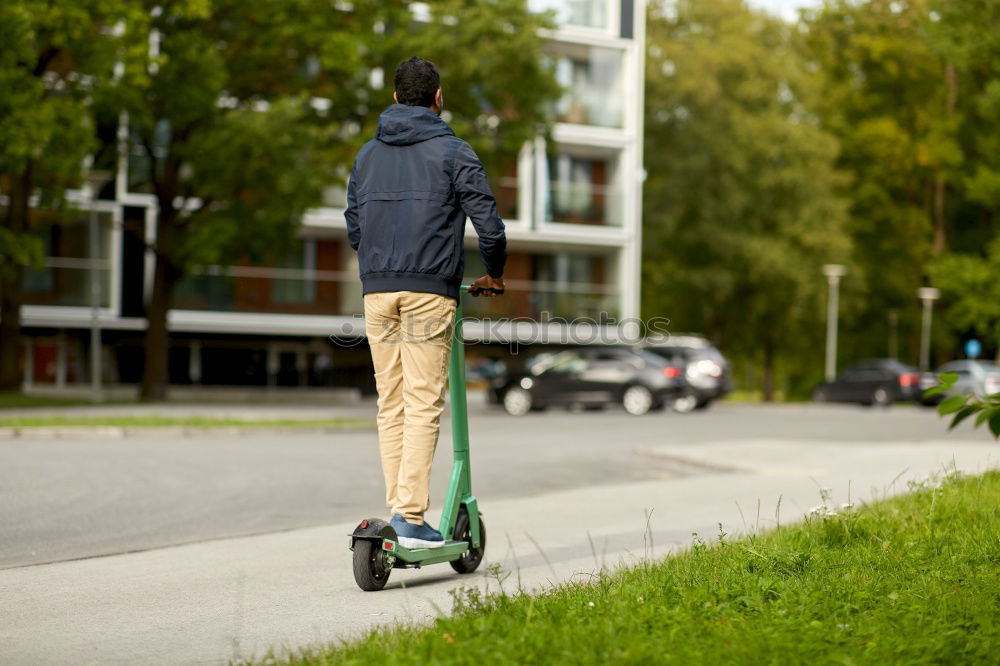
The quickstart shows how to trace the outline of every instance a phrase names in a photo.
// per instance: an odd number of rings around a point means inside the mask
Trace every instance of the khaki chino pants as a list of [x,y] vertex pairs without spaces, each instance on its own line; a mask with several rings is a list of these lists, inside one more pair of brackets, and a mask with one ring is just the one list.
[[425,293],[401,291],[368,294],[364,296],[365,324],[373,361],[378,397],[378,428],[381,459],[386,488],[386,502],[393,513],[400,513],[409,523],[422,524],[424,515],[429,506],[429,485],[432,462],[438,438],[457,301],[448,297]]

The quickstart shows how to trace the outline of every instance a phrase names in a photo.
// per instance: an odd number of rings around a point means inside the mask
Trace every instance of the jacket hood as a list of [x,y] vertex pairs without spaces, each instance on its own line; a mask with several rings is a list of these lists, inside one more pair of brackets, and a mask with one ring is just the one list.
[[411,145],[436,137],[455,134],[449,125],[427,107],[392,104],[380,115],[376,137],[381,142],[391,145]]

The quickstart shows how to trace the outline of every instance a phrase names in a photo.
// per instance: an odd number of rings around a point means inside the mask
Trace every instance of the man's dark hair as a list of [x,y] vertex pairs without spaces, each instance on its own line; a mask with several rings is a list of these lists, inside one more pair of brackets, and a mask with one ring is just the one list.
[[435,102],[435,94],[440,87],[440,76],[437,67],[431,62],[414,56],[398,65],[395,72],[394,83],[398,103],[413,106],[420,106],[431,107]]

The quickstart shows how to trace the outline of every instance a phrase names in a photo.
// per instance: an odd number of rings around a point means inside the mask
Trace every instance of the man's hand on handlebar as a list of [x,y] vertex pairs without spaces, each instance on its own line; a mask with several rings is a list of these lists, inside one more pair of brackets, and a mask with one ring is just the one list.
[[472,296],[476,297],[480,296],[493,297],[503,294],[505,289],[503,279],[501,278],[494,278],[487,275],[475,280],[469,288],[468,293]]

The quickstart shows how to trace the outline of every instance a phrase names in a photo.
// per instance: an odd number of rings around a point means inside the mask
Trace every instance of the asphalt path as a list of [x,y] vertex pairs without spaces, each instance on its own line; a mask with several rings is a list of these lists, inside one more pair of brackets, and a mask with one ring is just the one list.
[[[517,420],[481,405],[472,409],[473,478],[489,530],[486,563],[474,574],[460,577],[445,565],[393,572],[385,591],[362,593],[353,582],[346,536],[361,517],[383,514],[374,431],[358,430],[333,433],[53,438],[0,439],[0,664],[154,664],[223,663],[358,637],[373,627],[402,622],[424,622],[451,608],[451,593],[460,586],[534,590],[565,581],[587,581],[603,570],[663,556],[691,543],[693,533],[709,541],[720,527],[733,536],[795,521],[819,501],[819,487],[832,488],[833,501],[861,503],[907,490],[909,484],[953,465],[971,474],[999,466],[1000,449],[987,433],[964,427],[951,434],[933,411],[906,407],[878,410],[839,406],[721,406],[700,414],[630,417],[619,411],[533,414]],[[434,500],[441,498],[450,453],[444,432],[434,484]],[[371,416],[371,404],[357,407],[355,416]]]
[[[89,437],[0,440],[0,568],[92,557],[228,537],[257,534],[343,522],[384,514],[376,435],[373,429],[353,429],[340,432],[221,435],[147,435],[123,438]],[[837,440],[847,446],[882,441],[920,442],[943,439],[983,441],[987,435],[965,428],[947,435],[945,423],[931,410],[901,406],[887,410],[848,406],[757,406],[718,405],[707,411],[683,415],[666,412],[634,418],[617,409],[600,412],[552,411],[515,418],[479,402],[470,408],[474,489],[486,504],[495,499],[530,497],[562,490],[704,474],[709,468],[681,460],[647,455],[649,449],[666,444],[756,443],[763,439],[800,442]],[[442,497],[450,461],[449,428],[445,425],[435,463],[432,498]],[[366,402],[339,415],[373,418],[375,406]],[[325,416],[324,410],[312,409],[297,415]]]

